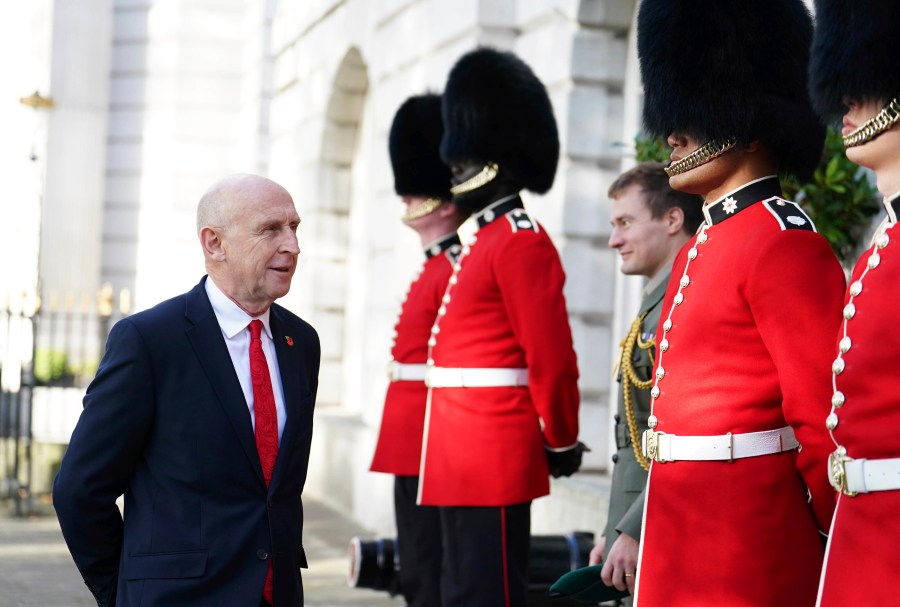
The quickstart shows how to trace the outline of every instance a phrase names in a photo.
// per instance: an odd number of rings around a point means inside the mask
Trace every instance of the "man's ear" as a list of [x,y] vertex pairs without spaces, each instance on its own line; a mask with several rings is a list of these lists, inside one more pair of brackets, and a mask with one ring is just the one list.
[[761,144],[761,140],[750,140],[746,146],[746,151],[751,152],[755,152],[760,149]]
[[225,250],[220,229],[208,226],[204,226],[199,233],[199,237],[203,251],[206,257],[220,262],[225,260]]
[[668,234],[673,235],[682,231],[684,224],[684,211],[680,208],[676,206],[670,208],[666,211],[665,218]]

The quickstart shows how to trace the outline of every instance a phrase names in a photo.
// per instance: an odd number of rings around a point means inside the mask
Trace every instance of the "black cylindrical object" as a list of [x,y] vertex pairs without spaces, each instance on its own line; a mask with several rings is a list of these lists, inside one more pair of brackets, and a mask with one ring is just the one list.
[[352,537],[349,548],[350,568],[348,579],[348,585],[352,587],[370,589],[389,592],[393,596],[399,594],[400,590],[399,571],[399,553],[396,548],[396,540],[389,538],[381,538],[373,540],[362,540],[357,537]]
[[[566,535],[533,535],[530,539],[529,562],[529,593],[544,596],[551,585],[565,573],[588,565],[589,555],[594,543],[594,534],[589,532],[577,531]],[[350,543],[350,570],[347,583],[352,587],[388,591],[392,596],[400,593],[399,568],[399,553],[396,548],[396,540],[391,538],[381,538],[373,540],[363,540],[355,536]]]

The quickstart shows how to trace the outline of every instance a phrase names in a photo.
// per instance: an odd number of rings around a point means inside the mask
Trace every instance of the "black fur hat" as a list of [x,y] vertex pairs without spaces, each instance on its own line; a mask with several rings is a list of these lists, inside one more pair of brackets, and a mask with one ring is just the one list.
[[801,0],[643,0],[638,15],[638,50],[645,93],[643,115],[645,127],[651,134],[665,137],[674,132],[683,132],[703,141],[733,137],[743,143],[759,139],[773,155],[780,171],[793,174],[802,179],[811,175],[820,160],[825,133],[811,106],[806,85],[806,78],[812,34],[811,16]]
[[450,72],[443,96],[443,115],[445,130],[441,145],[441,157],[449,165],[465,162],[485,163],[494,162],[519,186],[542,194],[552,187],[559,157],[559,139],[551,102],[544,86],[529,67],[514,54],[487,48],[479,48],[461,57]]
[[896,0],[815,0],[816,16],[816,30],[813,41],[809,86],[817,111],[829,121],[836,121],[845,112],[844,99],[851,99],[859,101],[876,100],[887,102],[900,94],[900,3]]
[[389,149],[394,178],[394,189],[399,196],[408,195],[434,197],[444,200],[450,200],[451,173],[449,168],[440,160],[439,147],[443,131],[443,125],[441,117],[441,99],[439,95],[426,94],[411,97],[402,104],[395,114],[389,136]]

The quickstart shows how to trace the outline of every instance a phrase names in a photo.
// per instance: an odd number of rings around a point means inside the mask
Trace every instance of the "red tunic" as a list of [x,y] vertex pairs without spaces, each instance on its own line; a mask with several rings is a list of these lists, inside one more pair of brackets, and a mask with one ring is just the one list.
[[[888,221],[876,235],[875,242],[860,258],[851,276],[851,286],[858,280],[863,287],[857,296],[847,293],[845,303],[852,304],[852,310],[845,308],[846,334],[850,339],[850,348],[844,354],[832,347],[832,355],[843,361],[843,371],[834,376],[834,385],[844,396],[844,404],[834,411],[838,422],[833,432],[835,444],[843,446],[850,458],[900,458],[900,395],[896,388],[897,368],[896,353],[900,347],[900,334],[892,330],[892,318],[900,299],[900,230],[896,226],[896,210],[891,206]],[[824,607],[855,605],[899,605],[900,599],[895,582],[900,578],[900,490],[861,493],[853,497],[839,496],[823,572],[820,605]],[[894,206],[900,211],[900,199],[894,199]],[[838,340],[844,337],[844,331],[839,331]]]
[[[426,364],[428,341],[459,248],[459,238],[454,234],[426,249],[427,258],[419,276],[411,284],[395,327],[395,339],[391,353],[394,361],[403,364]],[[420,461],[427,391],[424,381],[404,381],[391,381],[386,394],[381,427],[371,466],[372,471],[404,476],[418,476]]]
[[563,292],[564,273],[556,250],[545,230],[522,209],[520,198],[497,202],[469,220],[481,224],[470,250],[464,244],[455,285],[449,285],[444,313],[438,320],[439,331],[432,352],[433,366],[449,368],[528,368],[528,387],[432,388],[420,476],[420,503],[424,505],[457,506],[498,506],[524,503],[549,493],[548,467],[544,448],[568,448],[577,442],[579,396],[577,386],[578,372]]
[[[703,210],[707,215],[706,241],[696,235],[678,254],[663,305],[657,373],[660,392],[652,407],[660,431],[678,435],[719,435],[754,432],[792,426],[803,449],[730,461],[681,461],[650,465],[636,596],[639,607],[717,605],[732,607],[813,606],[823,550],[817,527],[827,529],[835,502],[823,466],[832,446],[822,425],[829,408],[828,371],[833,334],[839,324],[844,275],[826,240],[814,231],[811,222],[795,204],[773,197],[780,193],[776,177],[754,181]],[[679,288],[687,264],[688,287]],[[807,486],[812,496],[813,514],[807,500]],[[684,301],[675,307],[679,290]]]

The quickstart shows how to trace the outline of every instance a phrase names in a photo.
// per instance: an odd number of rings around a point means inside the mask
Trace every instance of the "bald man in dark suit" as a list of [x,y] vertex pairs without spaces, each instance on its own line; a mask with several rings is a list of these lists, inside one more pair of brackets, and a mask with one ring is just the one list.
[[[105,354],[84,399],[84,408],[54,486],[54,502],[65,539],[84,580],[100,606],[160,605],[297,607],[304,605],[300,568],[307,567],[301,539],[303,518],[301,494],[306,479],[320,356],[319,338],[311,326],[273,301],[287,294],[300,252],[296,232],[300,220],[289,193],[276,183],[255,175],[234,175],[212,185],[198,204],[198,232],[208,274],[189,292],[118,322],[111,331]],[[124,517],[115,505],[118,496],[124,495]]]

